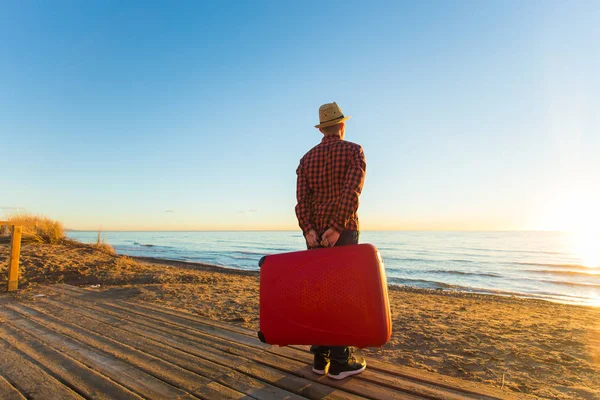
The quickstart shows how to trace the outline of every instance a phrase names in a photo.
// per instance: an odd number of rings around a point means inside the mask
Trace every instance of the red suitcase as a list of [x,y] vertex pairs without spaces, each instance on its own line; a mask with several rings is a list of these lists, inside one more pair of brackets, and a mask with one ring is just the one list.
[[391,320],[386,277],[382,259],[376,247],[369,244],[352,245],[309,250],[265,256],[260,261],[260,328],[259,337],[264,343],[281,345],[344,345],[360,347],[380,347],[388,341],[391,335]]

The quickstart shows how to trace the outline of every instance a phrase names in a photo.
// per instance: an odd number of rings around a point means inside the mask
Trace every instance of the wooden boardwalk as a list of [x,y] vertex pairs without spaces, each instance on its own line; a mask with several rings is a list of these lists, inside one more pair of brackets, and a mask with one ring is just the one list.
[[0,295],[0,399],[78,399],[83,398],[118,399],[254,399],[346,399],[369,398],[386,400],[397,399],[478,399],[518,398],[509,392],[427,372],[368,359],[368,367],[364,374],[338,381],[314,374],[311,369],[312,357],[305,346],[279,347],[261,343],[253,331],[158,305],[108,297],[101,292],[64,285],[54,285],[42,289],[39,296],[29,300],[21,300],[8,294]]

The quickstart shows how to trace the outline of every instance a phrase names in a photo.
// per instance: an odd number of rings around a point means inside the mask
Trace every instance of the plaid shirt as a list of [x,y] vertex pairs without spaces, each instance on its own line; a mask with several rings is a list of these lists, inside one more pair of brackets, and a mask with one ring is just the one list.
[[333,228],[340,233],[343,229],[354,230],[359,230],[359,223],[357,213],[360,195],[363,187],[366,170],[366,160],[361,146],[357,144],[343,140],[338,136],[328,135],[323,137],[322,141],[303,156],[297,169],[297,204],[295,210],[299,225],[305,235],[313,228],[320,237],[327,229]]

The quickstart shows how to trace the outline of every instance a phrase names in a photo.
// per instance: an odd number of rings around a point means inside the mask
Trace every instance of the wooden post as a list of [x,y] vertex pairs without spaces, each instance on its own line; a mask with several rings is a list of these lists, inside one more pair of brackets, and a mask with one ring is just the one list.
[[11,250],[11,254],[9,262],[8,277],[8,286],[7,291],[13,291],[17,290],[18,286],[18,276],[20,249],[21,242],[22,226],[12,226]]

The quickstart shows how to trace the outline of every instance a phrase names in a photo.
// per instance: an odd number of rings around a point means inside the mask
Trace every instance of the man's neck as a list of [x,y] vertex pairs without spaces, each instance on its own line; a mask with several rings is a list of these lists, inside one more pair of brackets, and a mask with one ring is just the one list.
[[341,140],[344,138],[339,134],[326,134],[328,135],[324,135],[324,140],[334,140],[338,139]]

